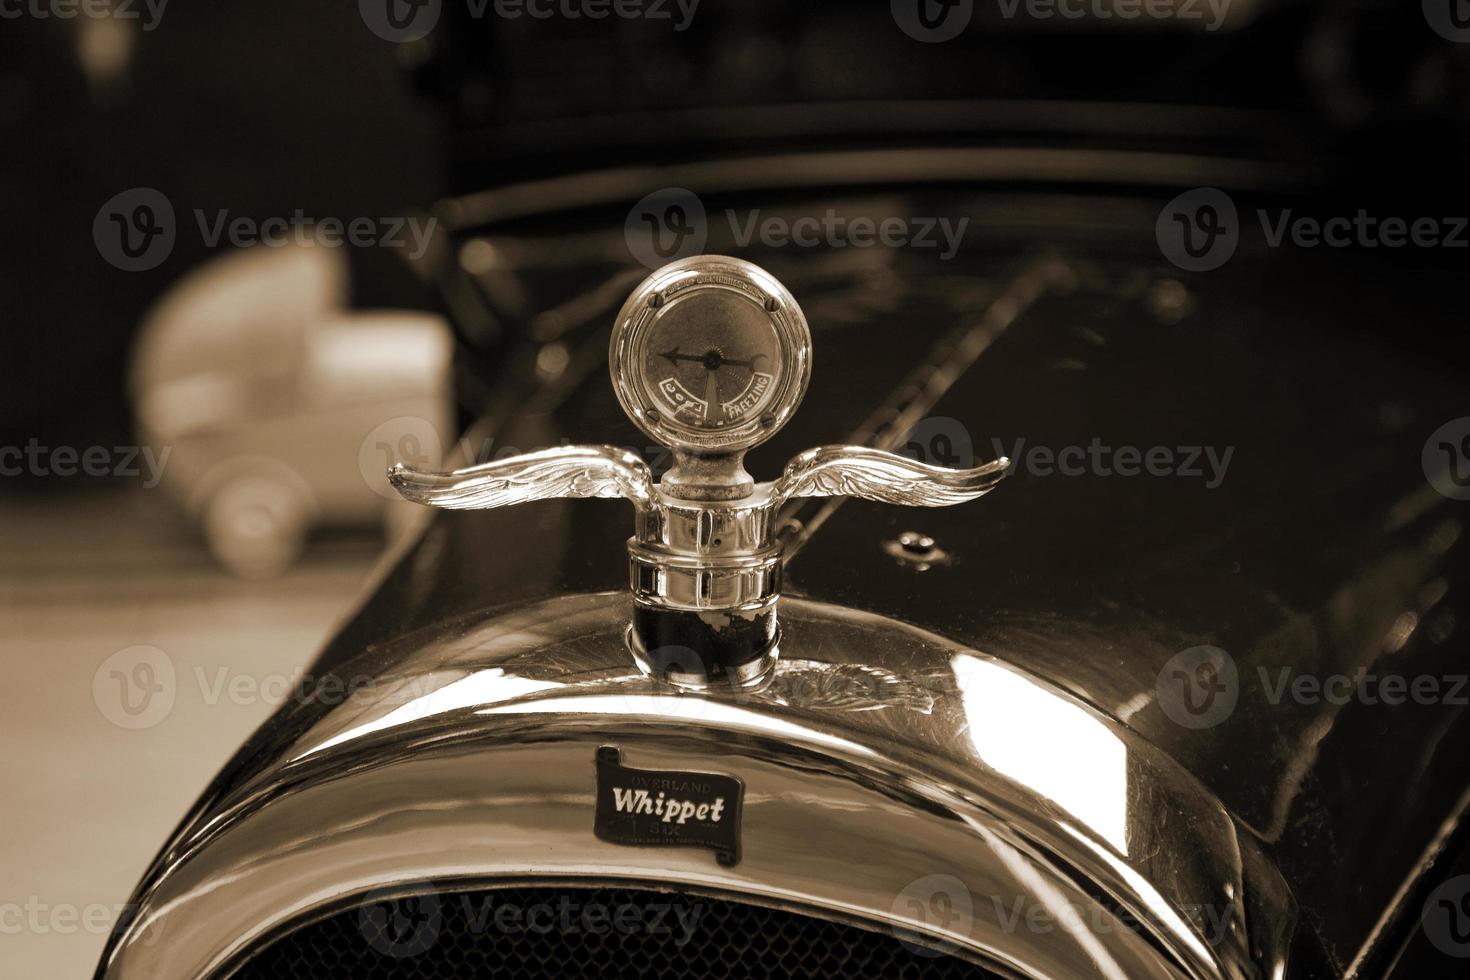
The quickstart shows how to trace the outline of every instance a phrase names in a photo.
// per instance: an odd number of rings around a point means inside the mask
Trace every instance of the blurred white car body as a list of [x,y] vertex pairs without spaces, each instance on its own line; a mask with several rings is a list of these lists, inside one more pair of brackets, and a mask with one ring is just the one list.
[[452,420],[450,331],[441,317],[414,311],[355,312],[344,309],[348,288],[347,267],[339,249],[296,246],[251,249],[219,259],[190,274],[164,296],[145,322],[133,360],[131,384],[141,442],[170,453],[161,484],[200,524],[213,555],[229,570],[245,579],[279,575],[296,561],[311,527],[373,524],[409,513],[386,483],[387,466],[400,459],[439,463]]

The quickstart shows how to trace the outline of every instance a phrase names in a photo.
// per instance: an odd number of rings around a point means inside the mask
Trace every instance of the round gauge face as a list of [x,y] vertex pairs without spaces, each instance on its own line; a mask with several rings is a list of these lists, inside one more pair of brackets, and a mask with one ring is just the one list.
[[674,448],[715,453],[744,450],[768,438],[785,422],[804,393],[810,370],[810,339],[804,318],[788,292],[774,279],[751,263],[723,257],[701,256],[664,267],[644,282],[627,302],[615,326],[610,359],[614,384],[624,408],[645,433]]
[[759,415],[774,396],[782,369],[780,339],[766,312],[754,304],[731,298],[719,287],[689,293],[673,302],[652,324],[642,344],[645,376],[654,381],[654,398],[666,417],[695,429],[720,430]]

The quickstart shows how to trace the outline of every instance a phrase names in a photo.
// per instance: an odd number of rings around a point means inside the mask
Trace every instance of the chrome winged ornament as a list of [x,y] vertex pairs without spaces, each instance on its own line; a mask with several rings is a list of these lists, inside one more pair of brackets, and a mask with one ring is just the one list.
[[979,498],[1003,479],[1009,462],[1004,458],[973,469],[947,469],[863,446],[822,446],[793,457],[778,481],[757,484],[743,469],[745,451],[771,437],[792,415],[805,393],[811,370],[811,336],[800,309],[786,288],[758,266],[732,257],[699,256],[662,267],[636,289],[617,316],[610,349],[610,374],[621,405],[641,431],[673,450],[674,465],[658,483],[638,454],[611,446],[568,446],[443,473],[421,472],[399,464],[389,472],[390,483],[408,500],[447,509],[493,508],[552,498],[626,498],[636,506],[635,534],[628,543],[633,612],[628,638],[634,654],[649,673],[691,686],[727,679],[751,683],[765,675],[777,656],[782,549],[774,534],[776,512],[792,498],[850,496],[905,506],[948,506]]
[[[402,496],[414,502],[449,510],[488,509],[553,498],[626,498],[646,513],[654,506],[657,490],[649,466],[633,452],[606,445],[552,449],[444,473],[418,471],[399,464],[390,471],[390,481]],[[972,469],[955,470],[925,464],[894,454],[860,446],[825,446],[808,450],[791,460],[771,490],[767,506],[778,509],[792,498],[850,496],[896,505],[938,507],[962,503],[984,494],[1003,478],[1008,461],[1004,459]]]
[[895,505],[932,507],[949,506],[977,498],[995,486],[1004,476],[1010,461],[1003,459],[972,469],[950,469],[926,464],[887,452],[859,446],[824,446],[804,451],[789,462],[773,490],[779,506],[790,498],[808,497],[851,496]]
[[631,451],[605,446],[571,446],[540,451],[445,473],[422,472],[397,464],[390,471],[389,480],[401,496],[414,502],[451,510],[488,509],[554,498],[610,498],[625,497],[643,507],[653,498],[654,486],[651,471],[643,459]]

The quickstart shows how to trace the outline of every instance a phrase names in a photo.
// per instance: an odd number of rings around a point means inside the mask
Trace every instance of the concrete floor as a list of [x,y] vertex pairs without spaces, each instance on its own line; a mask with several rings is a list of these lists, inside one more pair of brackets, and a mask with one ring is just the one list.
[[299,567],[279,581],[243,584],[216,569],[195,536],[159,493],[133,491],[111,495],[0,499],[0,659],[6,680],[0,692],[0,955],[0,978],[89,978],[115,917],[158,847],[209,780],[251,731],[264,720],[340,618],[350,611],[378,555],[382,543],[374,533],[315,541]]

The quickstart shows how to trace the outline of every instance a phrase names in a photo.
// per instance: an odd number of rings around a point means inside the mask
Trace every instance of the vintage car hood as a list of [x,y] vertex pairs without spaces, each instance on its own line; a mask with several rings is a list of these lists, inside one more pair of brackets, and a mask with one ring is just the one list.
[[[1463,753],[1470,743],[1455,651],[1464,630],[1455,608],[1468,575],[1460,504],[1434,492],[1420,462],[1426,437],[1456,413],[1462,373],[1363,335],[1362,326],[1394,314],[1381,290],[1345,288],[1333,270],[1250,258],[1184,285],[1147,267],[1064,258],[985,263],[856,262],[817,270],[760,257],[803,297],[819,349],[807,407],[773,445],[753,453],[752,472],[767,478],[790,452],[812,443],[850,439],[903,446],[884,426],[919,402],[919,441],[1018,461],[1012,477],[980,505],[917,513],[858,501],[799,511],[787,589],[831,603],[890,615],[995,654],[1064,688],[1169,751],[1265,842],[1339,970],[1370,947],[1465,808]],[[518,512],[441,518],[327,655],[329,661],[404,625],[429,624],[485,605],[562,592],[621,587],[625,506],[546,503]],[[600,334],[585,343],[582,383],[546,387],[489,433],[471,433],[469,451],[537,448],[567,439],[641,445],[613,402],[599,362]],[[1237,704],[1218,724],[1193,729],[1172,721],[1158,703],[1161,671],[1177,653],[1203,644],[1226,650],[1238,671]],[[1442,678],[1438,703],[1297,703],[1281,680],[1364,673]],[[1172,475],[1118,475],[1111,459],[1071,476],[1034,452],[1166,448]],[[893,556],[894,542],[908,529],[930,535],[947,557],[931,564]]]
[[[793,609],[884,617],[869,659],[848,639],[837,661],[883,661],[909,628],[1016,670],[1085,710],[1169,771],[1153,819],[1194,822],[1217,803],[1230,818],[1227,848],[1280,919],[1252,937],[1292,934],[1293,977],[1366,970],[1383,951],[1465,808],[1464,752],[1470,739],[1462,698],[1430,703],[1307,702],[1279,689],[1281,675],[1429,674],[1453,685],[1467,567],[1458,509],[1429,486],[1420,461],[1426,436],[1455,414],[1461,374],[1361,336],[1353,325],[1391,314],[1380,291],[1344,289],[1339,272],[1246,259],[1184,286],[1146,261],[1089,259],[1080,248],[1028,259],[974,251],[953,262],[886,254],[824,262],[752,254],[802,297],[818,350],[808,403],[793,423],[749,462],[759,480],[807,445],[848,440],[962,457],[1013,456],[1016,473],[981,504],[918,514],[852,500],[789,512],[787,578]],[[390,674],[461,638],[494,636],[552,597],[610,596],[626,587],[627,504],[579,500],[439,516],[399,559],[312,670]],[[462,456],[483,458],[575,441],[642,446],[604,380],[605,331],[568,340],[569,370],[547,383],[506,389],[501,407],[461,442]],[[303,743],[342,726],[342,714],[310,704],[289,706],[232,762],[165,852],[144,893]],[[1197,727],[1162,704],[1172,658],[1202,644],[1226,651],[1234,668],[1233,707]],[[782,658],[823,662],[824,614],[800,612]],[[1127,446],[1154,458],[1160,475],[1120,475],[1114,454]],[[910,529],[932,537],[937,551],[917,557],[895,544]],[[1072,446],[1088,451],[1088,461],[1057,473],[1057,455]],[[553,642],[527,653],[557,670]],[[611,633],[592,660],[623,655]],[[1179,858],[1159,851],[1163,876]],[[1040,733],[1032,718],[1017,737]]]

